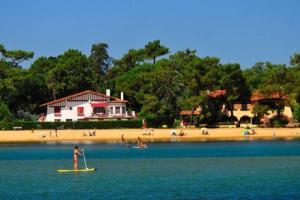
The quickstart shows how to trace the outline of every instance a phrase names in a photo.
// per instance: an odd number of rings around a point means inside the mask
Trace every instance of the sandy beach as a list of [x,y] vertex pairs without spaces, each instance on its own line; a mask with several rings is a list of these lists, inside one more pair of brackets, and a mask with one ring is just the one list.
[[[183,130],[185,134],[184,136],[178,136],[181,129],[176,129],[176,136],[171,136],[172,129],[152,129],[152,131],[141,129],[115,129],[83,130],[57,130],[57,137],[54,130],[33,130],[0,131],[0,143],[19,142],[49,142],[54,141],[69,142],[121,142],[122,133],[126,142],[136,142],[137,137],[141,137],[146,142],[169,142],[192,141],[232,141],[255,140],[272,140],[276,139],[287,140],[300,139],[300,128],[255,128],[256,134],[254,135],[248,135],[246,136],[242,134],[244,128],[222,128],[208,129],[209,135],[202,135],[200,129],[194,128],[186,128],[181,130]],[[149,135],[144,134],[150,132],[153,134]],[[95,131],[95,136],[91,135]]]

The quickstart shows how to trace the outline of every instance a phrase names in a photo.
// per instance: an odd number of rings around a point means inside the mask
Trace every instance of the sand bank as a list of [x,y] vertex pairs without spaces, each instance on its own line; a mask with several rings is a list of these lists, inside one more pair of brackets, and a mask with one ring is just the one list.
[[[152,135],[145,135],[146,130],[140,129],[121,129],[77,130],[57,130],[57,138],[54,130],[36,130],[0,131],[0,142],[4,143],[15,142],[44,142],[53,141],[60,142],[58,141],[83,142],[87,141],[96,142],[121,142],[121,137],[122,133],[127,142],[136,142],[137,137],[141,137],[146,142],[164,142],[197,141],[232,141],[255,140],[272,140],[276,139],[287,140],[291,140],[300,139],[300,128],[255,128],[257,135],[244,136],[242,133],[244,129],[242,128],[222,128],[208,129],[209,135],[202,135],[200,129],[193,128],[189,129],[182,129],[186,135],[183,136],[178,136],[181,129],[176,129],[177,136],[171,136],[172,129],[153,129]],[[95,130],[95,136],[90,136],[90,133],[94,132]]]

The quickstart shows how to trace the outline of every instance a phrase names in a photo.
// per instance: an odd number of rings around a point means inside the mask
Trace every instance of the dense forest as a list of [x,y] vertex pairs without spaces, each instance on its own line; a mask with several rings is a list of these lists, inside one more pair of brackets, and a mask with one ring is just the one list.
[[[22,62],[33,59],[34,53],[22,50],[9,50],[0,44],[0,121],[26,120],[31,121],[36,120],[41,112],[45,112],[45,108],[39,107],[42,103],[81,91],[89,89],[104,93],[106,88],[110,88],[113,96],[117,96],[122,90],[125,94],[125,98],[129,101],[129,109],[137,111],[140,117],[155,119],[158,123],[172,125],[182,109],[194,109],[201,105],[202,113],[194,119],[196,123],[214,123],[227,120],[220,111],[220,105],[225,104],[229,110],[233,109],[233,103],[247,101],[252,91],[259,91],[265,94],[277,93],[290,96],[287,103],[291,105],[295,119],[300,121],[300,54],[295,53],[290,59],[290,64],[274,64],[270,62],[258,62],[250,68],[242,69],[238,63],[232,63],[222,64],[217,57],[199,57],[195,50],[187,49],[171,54],[168,48],[161,44],[159,39],[148,43],[139,49],[131,49],[119,59],[115,59],[107,53],[109,46],[104,43],[93,44],[89,55],[85,55],[77,49],[70,49],[55,57],[38,57],[29,68],[22,67]],[[227,95],[221,98],[212,98],[206,94],[210,90],[223,89],[227,90]],[[255,114],[262,115],[269,109],[268,105],[255,105]],[[280,110],[280,104],[275,109]]]

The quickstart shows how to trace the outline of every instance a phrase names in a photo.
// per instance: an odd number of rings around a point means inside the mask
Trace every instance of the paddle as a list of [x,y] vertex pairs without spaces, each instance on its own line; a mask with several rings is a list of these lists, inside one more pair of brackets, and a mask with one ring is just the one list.
[[85,153],[83,148],[82,150],[83,156],[85,167],[85,169],[88,169],[86,162]]

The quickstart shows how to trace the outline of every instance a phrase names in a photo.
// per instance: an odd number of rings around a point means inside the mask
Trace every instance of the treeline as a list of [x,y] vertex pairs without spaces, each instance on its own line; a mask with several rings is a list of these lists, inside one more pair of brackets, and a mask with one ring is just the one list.
[[[159,40],[155,40],[138,49],[131,49],[119,59],[113,59],[108,53],[108,45],[104,43],[93,44],[89,55],[85,55],[78,50],[70,49],[55,57],[38,57],[28,69],[21,66],[22,62],[33,58],[34,53],[21,50],[7,50],[4,45],[0,45],[0,121],[13,121],[18,120],[35,121],[41,112],[46,112],[39,105],[50,100],[68,95],[88,89],[95,90],[104,93],[106,88],[110,88],[113,96],[117,96],[122,90],[125,94],[125,98],[129,101],[129,108],[138,112],[141,117],[151,119],[154,124],[158,125],[165,124],[172,125],[179,116],[180,109],[195,109],[201,105],[202,114],[193,118],[195,124],[206,123],[210,124],[229,120],[220,109],[224,103],[231,113],[234,102],[247,102],[252,91],[259,91],[265,94],[279,93],[283,95],[289,95],[289,103],[293,109],[295,118],[300,120],[300,54],[295,54],[291,57],[289,65],[266,62],[259,62],[250,68],[243,70],[238,63],[221,64],[218,57],[201,57],[197,55],[195,50],[188,49],[171,54],[168,48],[161,44]],[[283,105],[256,105],[255,114],[260,117],[269,109],[276,109],[280,115]],[[207,95],[207,90],[223,89],[227,90],[227,95],[219,98],[213,98]]]

